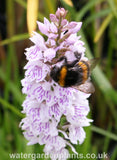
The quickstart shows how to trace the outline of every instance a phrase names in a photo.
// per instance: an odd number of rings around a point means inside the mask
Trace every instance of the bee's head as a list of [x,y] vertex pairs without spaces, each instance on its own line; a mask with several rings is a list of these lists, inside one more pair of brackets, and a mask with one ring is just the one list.
[[56,82],[58,82],[59,74],[60,68],[56,66],[54,66],[51,70],[50,75],[52,79]]

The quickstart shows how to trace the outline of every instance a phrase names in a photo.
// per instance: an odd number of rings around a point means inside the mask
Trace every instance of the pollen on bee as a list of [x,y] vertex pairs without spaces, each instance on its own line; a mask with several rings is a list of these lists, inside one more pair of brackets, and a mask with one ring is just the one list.
[[60,72],[59,82],[58,82],[60,86],[64,87],[65,83],[65,78],[67,73],[67,69],[65,65],[64,68],[63,66]]

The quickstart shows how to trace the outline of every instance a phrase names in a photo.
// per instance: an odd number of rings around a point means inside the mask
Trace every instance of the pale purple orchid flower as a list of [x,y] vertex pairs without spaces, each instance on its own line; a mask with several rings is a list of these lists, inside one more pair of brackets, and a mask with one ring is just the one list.
[[[85,55],[85,51],[84,42],[80,40],[80,36],[77,36],[77,32],[81,29],[82,22],[68,22],[65,18],[67,11],[63,8],[58,8],[55,14],[50,14],[50,21],[44,17],[44,23],[40,22],[37,22],[39,29],[43,34],[47,36],[46,42],[43,37],[39,34],[35,32],[33,36],[29,39],[35,44],[26,50],[25,55],[28,62],[24,68],[26,70],[25,74],[25,78],[21,81],[23,87],[22,92],[27,95],[22,105],[23,109],[22,113],[26,114],[26,117],[21,121],[20,126],[24,131],[24,135],[27,140],[29,145],[32,145],[37,143],[41,145],[45,145],[44,150],[45,154],[51,155],[58,155],[63,154],[68,155],[69,153],[66,147],[70,146],[73,152],[77,154],[72,144],[82,144],[86,136],[86,133],[82,127],[89,126],[91,121],[93,120],[86,118],[90,110],[89,105],[88,98],[90,95],[69,87],[70,88],[62,88],[50,78],[50,74],[51,68],[53,64],[53,59],[57,59],[55,57],[64,54],[70,61],[74,60],[74,52],[77,51],[81,54],[81,59],[86,59]],[[64,136],[59,136],[62,134]],[[63,159],[68,159],[64,157]]]

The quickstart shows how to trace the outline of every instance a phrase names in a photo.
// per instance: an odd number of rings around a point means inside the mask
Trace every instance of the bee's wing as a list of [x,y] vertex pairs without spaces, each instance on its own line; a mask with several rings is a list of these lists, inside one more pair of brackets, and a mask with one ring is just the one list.
[[100,58],[94,58],[88,61],[88,62],[90,70],[90,72],[94,69],[98,62],[99,62]]
[[79,90],[88,94],[90,93],[94,93],[95,91],[94,85],[89,81],[86,81],[85,83],[78,86],[72,86],[72,88]]

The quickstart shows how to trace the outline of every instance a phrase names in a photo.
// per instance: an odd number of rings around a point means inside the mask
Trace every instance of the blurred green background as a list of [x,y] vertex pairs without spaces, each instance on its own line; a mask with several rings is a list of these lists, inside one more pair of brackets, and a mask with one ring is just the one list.
[[[86,138],[83,144],[75,146],[78,153],[82,153],[84,154],[89,153],[97,155],[99,153],[108,153],[108,157],[99,157],[103,160],[117,160],[117,89],[117,20],[117,0],[65,0],[67,1],[59,0],[39,0],[38,13],[38,20],[42,22],[44,17],[49,18],[49,13],[54,13],[58,7],[63,7],[68,10],[68,14],[67,19],[70,21],[82,21],[83,23],[81,31],[77,33],[81,35],[81,39],[85,42],[86,51],[86,55],[89,59],[93,57],[100,57],[100,61],[99,65],[95,68],[92,74],[92,80],[95,86],[96,90],[94,94],[89,98],[91,111],[88,116],[94,120],[90,127],[85,127],[86,134]],[[24,54],[25,49],[33,44],[28,40],[29,36],[27,26],[27,0],[0,0],[0,160],[6,160],[10,159],[9,153],[43,153],[43,146],[39,146],[38,144],[31,146],[27,146],[27,142],[22,133],[21,129],[19,128],[19,124],[21,120],[24,116],[21,112],[22,108],[22,103],[25,97],[21,91],[21,85],[20,81],[24,78],[24,73],[23,66],[26,64],[26,60]],[[93,157],[91,159],[99,159]],[[23,158],[26,159],[33,159],[31,158]],[[68,1],[71,2],[69,6]]]

